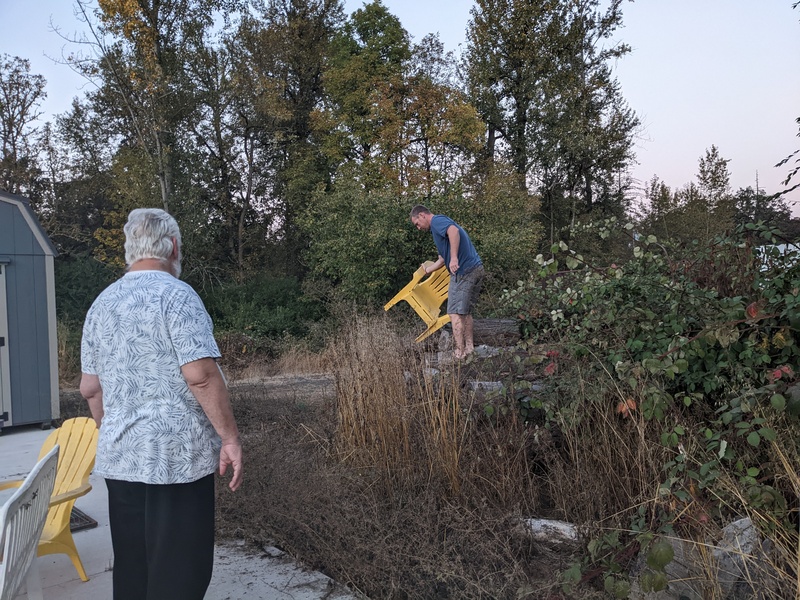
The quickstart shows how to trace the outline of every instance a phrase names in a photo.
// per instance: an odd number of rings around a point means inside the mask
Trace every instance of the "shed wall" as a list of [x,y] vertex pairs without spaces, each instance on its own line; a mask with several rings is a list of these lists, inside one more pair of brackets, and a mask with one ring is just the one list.
[[53,414],[53,398],[57,396],[57,382],[54,391],[52,380],[58,366],[54,363],[56,353],[52,351],[56,343],[52,324],[56,316],[49,314],[49,295],[54,292],[48,289],[48,274],[52,275],[53,257],[46,254],[21,212],[15,205],[0,201],[0,255],[10,259],[6,269],[6,289],[8,328],[9,374],[11,397],[11,418],[14,425],[48,421],[58,413]]

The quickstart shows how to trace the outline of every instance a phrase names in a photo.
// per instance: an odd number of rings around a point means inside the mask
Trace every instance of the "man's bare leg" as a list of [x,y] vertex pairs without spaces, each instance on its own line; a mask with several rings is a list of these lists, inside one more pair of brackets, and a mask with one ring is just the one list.
[[473,332],[473,318],[471,314],[462,316],[464,337],[464,352],[463,356],[465,357],[474,351]]
[[458,360],[464,358],[465,354],[464,322],[464,316],[456,314],[450,314],[455,346],[454,354],[454,358]]

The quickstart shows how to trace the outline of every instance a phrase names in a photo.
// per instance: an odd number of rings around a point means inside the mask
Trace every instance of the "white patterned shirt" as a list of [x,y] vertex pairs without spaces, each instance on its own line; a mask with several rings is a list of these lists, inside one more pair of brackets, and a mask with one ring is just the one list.
[[204,358],[217,358],[221,355],[213,336],[213,324],[200,298],[189,285],[162,271],[130,271],[102,292],[91,306],[84,324],[81,352],[82,372],[99,377],[103,393],[104,414],[99,433],[95,473],[105,478],[153,484],[190,483],[208,475],[218,468],[221,442],[212,425],[186,383],[180,366]]

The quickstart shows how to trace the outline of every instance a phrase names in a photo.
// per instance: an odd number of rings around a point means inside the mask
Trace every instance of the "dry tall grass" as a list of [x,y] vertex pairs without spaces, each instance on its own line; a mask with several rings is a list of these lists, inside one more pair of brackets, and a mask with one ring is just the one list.
[[[409,491],[424,484],[439,495],[437,501],[479,512],[488,505],[503,515],[553,516],[572,521],[591,537],[618,530],[622,539],[633,539],[632,522],[644,511],[646,525],[672,527],[696,562],[692,587],[712,596],[719,592],[713,542],[719,539],[720,527],[704,516],[702,503],[715,501],[700,494],[671,522],[663,520],[674,510],[674,500],[658,489],[666,476],[663,467],[679,450],[665,448],[659,436],[673,424],[645,420],[638,410],[618,413],[619,394],[612,379],[586,375],[580,364],[564,361],[548,392],[551,416],[548,426],[521,418],[512,390],[491,401],[494,409],[491,419],[482,411],[486,400],[468,389],[466,378],[491,379],[508,370],[495,362],[471,363],[439,374],[425,368],[421,351],[396,332],[386,318],[362,318],[341,337],[329,353],[336,377],[338,425],[334,439],[338,458],[373,473],[387,497],[408,497]],[[774,532],[775,549],[766,565],[763,557],[747,556],[742,558],[754,586],[775,598],[786,597],[787,584],[797,571],[797,535],[778,526],[768,509],[753,507],[737,479],[731,476],[728,497],[740,499],[728,512],[750,517],[762,533]],[[784,486],[800,491],[796,472],[790,468],[797,458],[782,458],[785,466]],[[701,430],[700,424],[681,423],[688,429]],[[624,548],[610,549],[613,553],[625,555]]]
[[373,469],[382,474],[382,478],[389,491],[413,469],[412,456],[411,424],[413,401],[407,391],[406,376],[410,369],[411,349],[389,325],[385,318],[362,318],[354,321],[331,346],[328,353],[336,379],[338,423],[334,449],[340,458],[355,466]]
[[475,363],[454,366],[440,372],[425,366],[425,358],[419,346],[397,333],[388,319],[380,318],[359,318],[353,327],[343,334],[328,352],[336,379],[338,424],[335,440],[337,455],[350,464],[379,471],[389,494],[422,485],[440,489],[443,496],[469,505],[480,504],[531,511],[539,500],[532,459],[538,440],[535,430],[524,422],[517,411],[505,409],[491,421],[485,416],[481,396],[466,385],[468,379],[496,378],[496,373],[477,373]]
[[657,499],[657,487],[662,478],[662,467],[669,454],[659,441],[662,427],[660,423],[645,420],[639,412],[631,412],[629,416],[623,416],[614,410],[618,399],[607,399],[605,385],[594,386],[583,378],[579,367],[565,377],[578,385],[561,387],[564,412],[556,412],[554,416],[559,426],[556,433],[558,451],[542,454],[547,464],[548,476],[546,480],[555,510],[561,517],[584,526],[593,525],[601,527],[628,527],[631,514],[644,501]]

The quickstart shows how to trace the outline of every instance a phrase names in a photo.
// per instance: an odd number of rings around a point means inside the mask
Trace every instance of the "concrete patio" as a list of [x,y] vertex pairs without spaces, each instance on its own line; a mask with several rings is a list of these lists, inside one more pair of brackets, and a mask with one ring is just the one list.
[[[240,543],[221,543],[216,546],[214,574],[205,599],[210,600],[355,600],[359,597],[323,574],[305,569],[278,548],[268,548],[258,554],[253,554]],[[102,479],[93,475],[89,478],[94,489],[76,502],[76,507],[98,522],[97,527],[74,533],[75,542],[90,580],[82,583],[66,554],[46,556],[38,559],[43,591],[45,600],[106,600],[112,598],[112,579],[113,557],[109,530],[106,486]],[[18,427],[3,430],[0,436],[0,480],[24,478],[35,464],[43,441],[49,433],[37,427]],[[17,599],[27,599],[27,594],[21,594]]]

